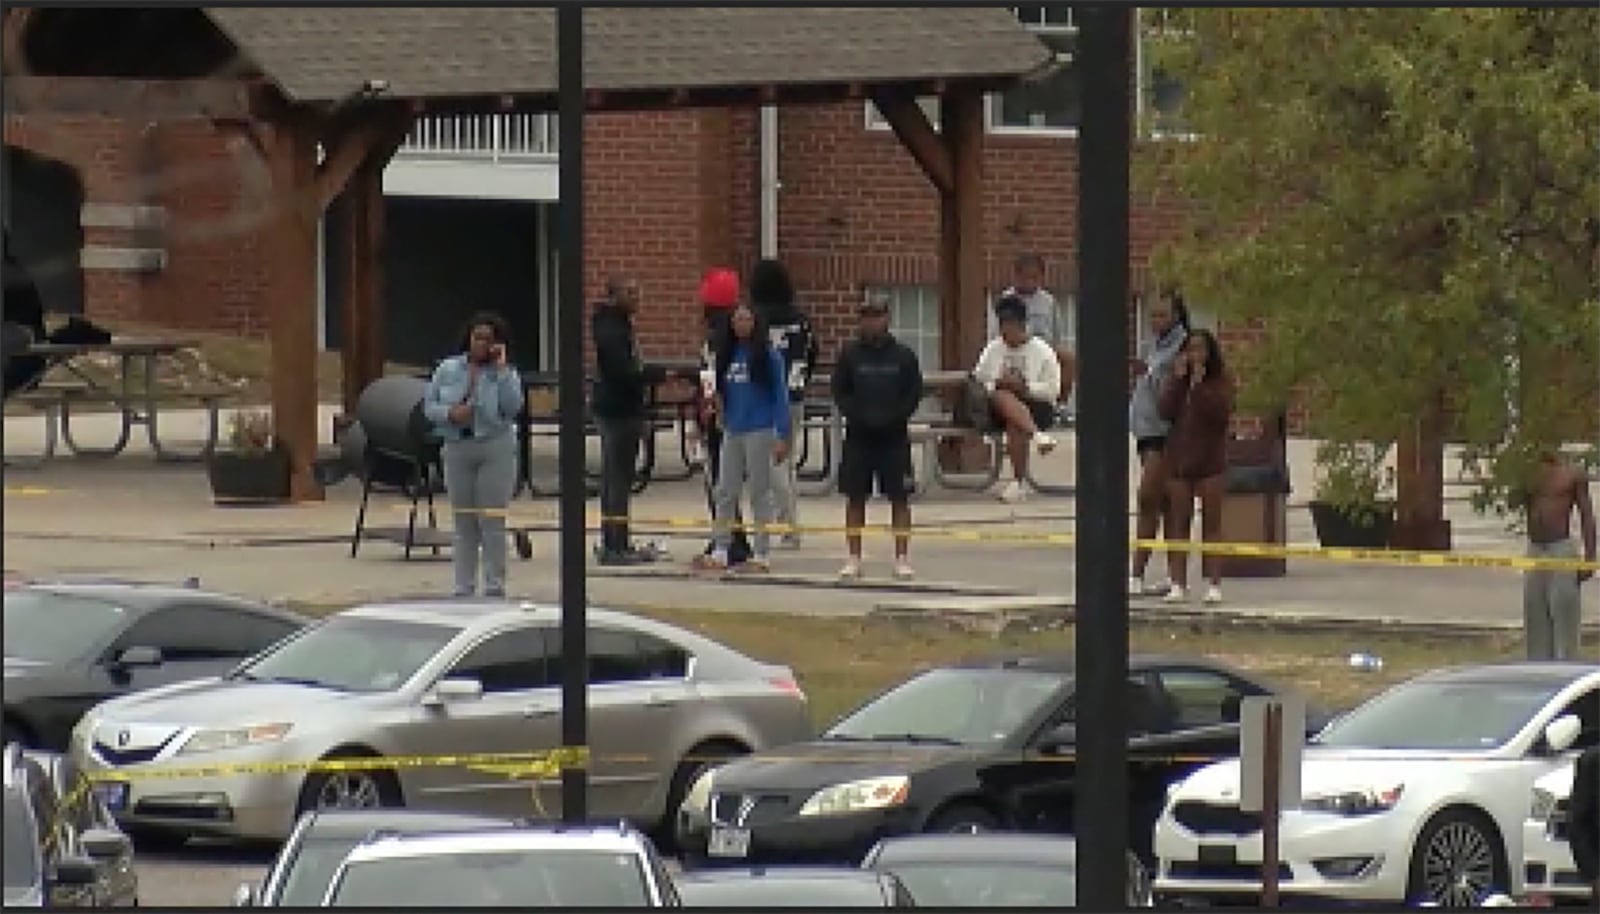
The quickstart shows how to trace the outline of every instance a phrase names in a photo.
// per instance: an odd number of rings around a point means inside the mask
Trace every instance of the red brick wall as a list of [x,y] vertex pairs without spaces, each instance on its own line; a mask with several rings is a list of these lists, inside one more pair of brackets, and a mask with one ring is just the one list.
[[[150,125],[96,118],[6,117],[4,142],[64,162],[77,170],[87,204],[120,204],[164,207],[167,227],[155,235],[167,252],[167,267],[154,273],[96,269],[84,270],[86,312],[92,320],[136,321],[179,328],[257,335],[266,332],[260,301],[264,280],[258,228],[267,201],[254,190],[265,175],[255,155],[202,122]],[[85,245],[144,246],[136,231],[121,228],[85,227]]]

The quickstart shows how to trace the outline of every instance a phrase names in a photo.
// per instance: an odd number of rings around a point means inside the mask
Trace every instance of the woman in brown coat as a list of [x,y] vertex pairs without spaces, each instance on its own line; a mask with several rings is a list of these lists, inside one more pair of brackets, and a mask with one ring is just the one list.
[[[1230,423],[1234,408],[1235,384],[1225,365],[1218,340],[1211,332],[1201,329],[1190,333],[1160,393],[1160,412],[1172,425],[1163,454],[1169,471],[1167,532],[1169,543],[1187,543],[1190,539],[1195,497],[1201,501],[1203,543],[1219,541]],[[1178,604],[1187,600],[1188,552],[1174,549],[1168,556],[1172,585],[1164,600]],[[1209,583],[1204,602],[1211,604],[1221,603],[1221,557],[1205,553],[1201,568]]]

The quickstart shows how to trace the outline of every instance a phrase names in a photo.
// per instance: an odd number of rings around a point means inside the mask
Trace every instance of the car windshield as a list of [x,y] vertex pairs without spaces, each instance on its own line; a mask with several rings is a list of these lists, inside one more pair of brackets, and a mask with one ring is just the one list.
[[540,849],[530,850],[450,853],[366,861],[349,865],[333,893],[332,903],[337,906],[417,907],[642,907],[651,905],[643,866],[633,853]]
[[1457,751],[1489,750],[1503,745],[1517,733],[1557,694],[1557,687],[1542,683],[1507,681],[1416,680],[1386,691],[1330,724],[1315,740],[1316,745],[1343,748]]
[[890,739],[942,742],[966,745],[993,745],[1011,738],[1058,693],[1063,683],[1060,675],[1028,670],[941,668],[922,673],[866,704],[828,729],[823,738],[847,740]]
[[1069,865],[1054,866],[1008,864],[995,862],[959,863],[943,861],[937,863],[897,864],[885,868],[901,881],[919,906],[945,907],[1069,907],[1076,905],[1076,871]]
[[14,590],[4,593],[3,612],[4,652],[6,656],[46,662],[58,663],[85,657],[110,641],[130,620],[125,608],[102,600],[36,590]]
[[335,616],[277,645],[233,673],[236,678],[297,683],[353,692],[380,692],[398,689],[461,630],[453,626],[359,617]]
[[4,802],[4,839],[3,854],[4,886],[26,888],[36,884],[39,876],[39,860],[36,839],[24,806],[19,797],[8,793]]
[[361,840],[359,835],[345,837],[308,838],[302,844],[294,858],[290,860],[275,902],[276,906],[299,907],[312,907],[320,905],[340,865]]
[[735,879],[685,883],[679,888],[685,907],[801,907],[814,908],[853,907],[886,907],[884,893],[875,882],[858,878],[842,879],[814,878],[793,879],[755,877]]

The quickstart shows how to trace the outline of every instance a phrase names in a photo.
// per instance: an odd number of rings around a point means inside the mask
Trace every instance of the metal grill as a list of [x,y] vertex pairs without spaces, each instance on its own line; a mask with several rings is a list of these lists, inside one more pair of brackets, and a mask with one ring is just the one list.
[[1212,804],[1195,801],[1185,801],[1176,804],[1173,810],[1173,818],[1185,828],[1196,834],[1216,834],[1239,835],[1252,834],[1261,830],[1261,818],[1259,813],[1242,812],[1237,806]]

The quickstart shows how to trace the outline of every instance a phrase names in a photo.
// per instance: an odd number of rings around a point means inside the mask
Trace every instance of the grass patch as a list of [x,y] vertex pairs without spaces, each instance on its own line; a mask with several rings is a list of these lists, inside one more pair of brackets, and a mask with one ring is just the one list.
[[[972,657],[1025,652],[1073,652],[1073,627],[991,636],[927,624],[860,618],[776,616],[771,613],[652,609],[638,612],[703,634],[759,659],[793,667],[808,695],[813,716],[819,727],[828,724],[880,691],[925,667]],[[1520,658],[1520,635],[1401,633],[1358,635],[1344,632],[1268,630],[1253,626],[1138,623],[1131,628],[1130,639],[1134,652],[1206,656],[1301,690],[1313,700],[1333,709],[1350,707],[1389,685],[1440,667]],[[1347,657],[1357,650],[1383,657],[1383,669],[1370,673],[1350,669]],[[295,609],[319,616],[338,607],[301,605]]]

